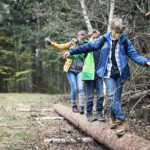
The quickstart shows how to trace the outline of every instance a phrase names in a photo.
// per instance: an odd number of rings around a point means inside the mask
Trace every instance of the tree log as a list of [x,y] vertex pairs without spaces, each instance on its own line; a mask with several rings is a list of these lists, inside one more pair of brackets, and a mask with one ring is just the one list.
[[54,110],[59,114],[64,117],[70,122],[82,130],[86,133],[91,136],[95,139],[101,143],[105,145],[109,148],[113,150],[148,150],[150,146],[150,142],[147,140],[134,134],[129,133],[127,132],[124,136],[120,137],[117,137],[113,130],[110,129],[108,124],[107,122],[105,123],[97,121],[93,122],[88,122],[85,116],[77,113],[73,113],[71,109],[67,107],[60,104],[55,104],[54,106]]
[[[132,102],[136,101],[145,95],[146,96],[150,94],[150,90],[146,90],[138,93],[136,93],[130,96],[129,102]],[[129,101],[124,100],[123,102],[122,100],[122,106],[126,105],[128,102]]]

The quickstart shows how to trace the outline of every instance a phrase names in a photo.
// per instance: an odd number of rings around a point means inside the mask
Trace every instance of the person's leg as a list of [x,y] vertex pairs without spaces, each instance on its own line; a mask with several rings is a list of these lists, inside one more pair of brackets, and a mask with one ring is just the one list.
[[103,88],[103,83],[102,78],[98,78],[94,80],[94,84],[96,89],[97,95],[96,111],[96,115],[98,120],[103,121],[105,121],[105,119],[102,112],[103,110],[104,95]]
[[83,82],[81,78],[82,72],[76,74],[76,78],[78,93],[79,99],[80,113],[83,114],[84,113],[85,99],[84,85],[84,80]]
[[112,103],[115,98],[115,94],[116,84],[115,80],[112,78],[105,78],[104,81],[106,86],[106,90],[108,98],[110,101],[111,102],[109,111],[110,113],[110,117],[113,121],[114,120],[116,119],[115,115],[111,106]]
[[[109,98],[111,101],[110,110],[111,124],[111,128],[116,128],[117,126],[115,125],[119,124],[118,125],[120,124],[119,128],[116,130],[116,134],[119,135],[123,135],[125,132],[126,128],[125,117],[122,110],[121,105],[121,97],[123,85],[122,86],[121,80],[120,78],[116,80],[112,78],[107,78],[109,79],[105,79],[106,87],[108,94]],[[114,122],[114,120],[115,122],[117,118],[118,122],[117,120],[118,123]]]
[[86,89],[86,98],[87,96],[86,105],[86,114],[88,121],[92,122],[93,121],[97,119],[93,116],[93,106],[94,92],[94,82],[91,80],[88,81],[85,81]]
[[71,94],[70,99],[71,97],[71,103],[73,108],[73,112],[78,112],[77,108],[76,99],[77,86],[76,83],[76,74],[73,72],[69,72],[71,71],[67,72],[67,78],[69,82],[71,89]]
[[115,118],[123,122],[126,120],[126,119],[121,107],[121,97],[123,86],[122,82],[121,84],[121,79],[120,78],[115,81],[116,83],[116,87],[114,100],[112,101],[111,106],[115,115]]
[[89,80],[90,81],[85,81],[86,87],[86,95],[87,99],[86,104],[86,112],[88,113],[92,113],[93,109],[93,105],[94,93],[93,81]]
[[123,86],[122,82],[121,84],[121,80],[120,78],[116,80],[116,90],[115,97],[115,101],[113,101],[112,106],[112,107],[114,111],[114,113],[116,117],[118,124],[117,122],[118,126],[116,132],[117,135],[120,136],[124,135],[126,130],[128,129],[128,124],[126,123],[126,119],[124,114],[122,110],[121,103],[121,97]]

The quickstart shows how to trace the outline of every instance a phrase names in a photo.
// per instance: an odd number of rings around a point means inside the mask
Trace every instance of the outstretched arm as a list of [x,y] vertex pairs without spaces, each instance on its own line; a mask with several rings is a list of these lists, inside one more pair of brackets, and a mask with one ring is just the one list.
[[68,58],[74,60],[80,60],[84,61],[85,57],[85,54],[78,54],[74,55],[70,55]]
[[55,42],[52,42],[50,38],[51,37],[47,37],[46,39],[45,37],[45,42],[52,47],[60,51],[68,50],[70,46],[71,42],[71,41],[63,44],[59,44]]
[[130,40],[128,40],[128,49],[127,53],[128,57],[136,63],[143,66],[150,66],[150,60],[149,60],[146,58],[138,54],[138,53],[132,44]]
[[84,53],[88,53],[94,51],[99,50],[101,41],[103,37],[102,36],[100,37],[96,40],[91,42],[88,42],[88,43],[81,46],[77,47],[73,49],[70,49],[69,51],[70,55],[79,54]]
[[51,42],[50,46],[60,51],[64,51],[69,49],[70,43],[70,42],[62,44],[59,44],[55,42]]

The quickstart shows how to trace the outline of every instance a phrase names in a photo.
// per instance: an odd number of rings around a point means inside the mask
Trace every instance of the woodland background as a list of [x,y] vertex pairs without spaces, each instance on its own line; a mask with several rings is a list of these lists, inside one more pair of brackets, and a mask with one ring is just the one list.
[[[66,75],[63,71],[63,65],[65,60],[62,58],[62,54],[57,52],[49,46],[44,43],[44,38],[50,35],[52,41],[56,41],[59,43],[63,43],[68,42],[71,38],[75,37],[77,32],[82,29],[87,31],[93,28],[97,29],[103,34],[107,32],[108,24],[109,19],[116,16],[121,17],[124,19],[128,27],[127,32],[128,37],[130,38],[139,53],[149,58],[150,50],[150,0],[77,0],[1,0],[0,3],[0,92],[29,92],[52,93],[50,94],[59,93],[66,93],[70,90],[66,79]],[[150,89],[150,72],[147,67],[146,69],[130,62],[131,70],[131,80],[127,82],[124,93],[128,93],[129,90],[134,93],[145,90]]]

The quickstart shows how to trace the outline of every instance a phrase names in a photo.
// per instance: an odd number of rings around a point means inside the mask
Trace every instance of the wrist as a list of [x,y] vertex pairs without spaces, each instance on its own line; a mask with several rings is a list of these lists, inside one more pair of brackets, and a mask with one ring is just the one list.
[[73,51],[71,50],[70,50],[67,52],[71,55],[73,55]]
[[51,45],[51,41],[48,41],[48,45]]
[[147,61],[145,64],[145,66],[149,66],[150,62],[150,61]]

